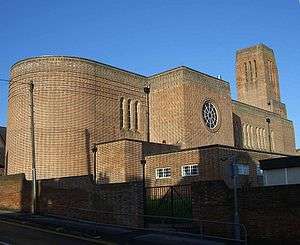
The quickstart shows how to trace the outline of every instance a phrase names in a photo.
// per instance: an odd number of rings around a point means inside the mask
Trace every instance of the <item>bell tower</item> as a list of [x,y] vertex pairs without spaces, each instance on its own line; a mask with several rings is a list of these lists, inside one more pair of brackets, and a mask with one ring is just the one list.
[[273,50],[263,44],[259,44],[248,48],[238,50],[236,54],[236,76],[238,96],[238,101],[273,112],[280,115],[286,119],[286,110],[285,106],[282,102],[281,104],[278,71]]

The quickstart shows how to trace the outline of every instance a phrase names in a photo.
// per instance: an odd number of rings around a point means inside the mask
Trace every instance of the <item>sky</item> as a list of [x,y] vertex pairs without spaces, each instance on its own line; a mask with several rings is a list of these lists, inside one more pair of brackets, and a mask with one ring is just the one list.
[[[282,101],[286,104],[288,112],[288,118],[294,121],[297,147],[300,148],[300,117],[299,113],[300,97],[300,4],[299,0],[161,0],[53,0],[49,1],[33,0],[0,0],[0,79],[9,79],[9,68],[16,62],[21,59],[33,56],[46,55],[65,55],[78,56],[92,59],[144,75],[149,75],[182,65],[207,73],[214,76],[221,75],[224,80],[230,82],[232,98],[236,100],[235,73],[235,50],[259,43],[263,43],[272,48],[276,56],[280,79]],[[0,125],[5,126],[7,121],[7,97],[8,89],[7,82],[0,82]]]

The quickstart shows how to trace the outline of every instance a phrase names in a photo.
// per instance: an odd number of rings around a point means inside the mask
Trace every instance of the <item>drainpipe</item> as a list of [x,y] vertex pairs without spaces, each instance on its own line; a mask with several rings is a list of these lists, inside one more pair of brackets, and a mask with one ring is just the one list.
[[272,151],[272,146],[271,137],[270,126],[270,122],[271,122],[270,118],[266,118],[266,120],[268,127],[268,133],[269,145],[269,149],[271,153]]
[[93,155],[94,160],[93,158],[93,178],[95,185],[97,181],[97,161],[96,163],[97,159],[96,160],[97,156],[97,150],[98,150],[96,145],[95,143],[92,149]]
[[149,98],[150,88],[151,87],[147,86],[145,88],[144,86],[144,91],[146,95],[147,112],[147,142],[150,142],[150,117]]

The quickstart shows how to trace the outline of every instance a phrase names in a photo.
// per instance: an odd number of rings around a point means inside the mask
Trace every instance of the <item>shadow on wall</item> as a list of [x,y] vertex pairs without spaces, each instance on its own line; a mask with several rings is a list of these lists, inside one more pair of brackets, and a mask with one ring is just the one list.
[[[246,226],[249,240],[256,244],[266,244],[263,242],[270,242],[267,244],[296,244],[300,239],[300,185],[285,185],[287,186],[255,187],[238,190],[238,202],[240,218],[240,222]],[[200,219],[213,220],[221,220],[227,222],[232,222],[233,218],[233,191],[227,187],[223,181],[202,181],[194,184],[192,188],[193,208],[193,217]]]
[[40,181],[39,202],[39,211],[46,214],[48,213],[76,218],[89,220],[103,223],[134,226],[141,226],[143,223],[143,217],[135,215],[138,214],[143,214],[143,186],[141,182],[134,182],[110,184],[100,184],[96,185],[90,180],[90,176],[80,176],[76,177],[72,177]]
[[90,177],[91,175],[91,148],[92,150],[91,146],[90,135],[89,129],[85,129],[85,142],[86,154],[87,164],[86,162],[87,166],[87,173]]
[[234,112],[233,114],[233,122],[234,138],[234,146],[238,148],[242,148],[243,146],[243,142],[242,125],[241,118],[237,115]]
[[98,173],[97,179],[97,183],[100,184],[108,184],[110,181],[110,179],[108,175],[104,172],[105,173],[99,172],[101,173]]

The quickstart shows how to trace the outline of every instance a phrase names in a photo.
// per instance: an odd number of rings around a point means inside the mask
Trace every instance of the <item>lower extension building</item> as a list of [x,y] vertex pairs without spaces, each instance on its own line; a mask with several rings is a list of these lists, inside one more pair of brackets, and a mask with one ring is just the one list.
[[278,72],[273,50],[262,44],[239,50],[236,55],[236,78],[238,94],[238,101],[232,100],[229,83],[223,80],[183,66],[147,77],[94,61],[77,57],[55,56],[37,57],[21,60],[12,66],[8,102],[8,115],[6,157],[6,174],[25,173],[27,180],[32,178],[31,101],[30,83],[33,83],[33,113],[37,178],[44,179],[94,174],[98,183],[114,183],[141,179],[145,168],[145,175],[148,185],[170,185],[200,180],[230,179],[230,166],[232,162],[238,163],[239,172],[247,177],[251,183],[258,184],[260,177],[259,160],[286,156],[296,154],[294,130],[292,121],[288,120],[285,105],[281,103]]

